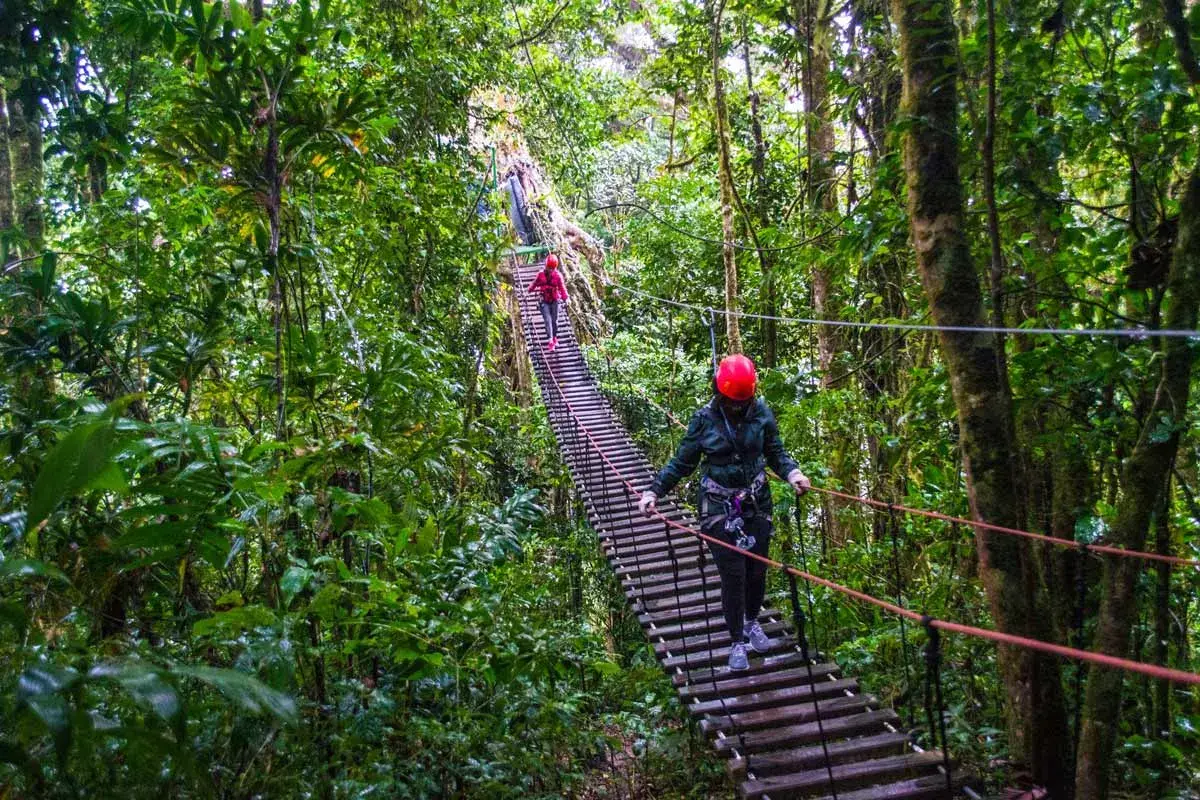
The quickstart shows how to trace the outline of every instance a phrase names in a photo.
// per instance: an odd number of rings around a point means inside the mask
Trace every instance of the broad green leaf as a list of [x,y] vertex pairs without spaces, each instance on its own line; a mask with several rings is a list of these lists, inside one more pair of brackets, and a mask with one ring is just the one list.
[[215,688],[242,710],[255,714],[268,714],[288,723],[295,721],[297,711],[296,703],[289,695],[270,688],[256,678],[234,670],[205,667],[180,667],[172,670],[177,674],[201,681]]
[[210,617],[194,622],[193,633],[198,636],[208,636],[216,634],[232,635],[243,631],[274,626],[279,622],[273,612],[260,605],[250,605],[235,608],[217,613]]
[[105,423],[95,422],[76,427],[63,437],[45,459],[32,492],[26,522],[27,533],[47,518],[72,489],[75,484],[75,477],[87,440]]
[[140,526],[120,537],[116,542],[120,547],[128,549],[143,548],[156,548],[177,546],[188,540],[193,532],[192,525],[182,522],[166,522]]
[[280,579],[280,588],[283,593],[285,604],[289,604],[295,596],[301,592],[314,577],[314,572],[306,567],[296,566],[290,566]]
[[14,559],[0,562],[0,580],[11,578],[23,578],[40,577],[69,583],[69,579],[61,570],[56,567],[37,560]]
[[171,727],[177,742],[184,742],[186,718],[183,712],[183,706],[176,687],[166,680],[159,671],[147,665],[135,662],[106,662],[93,667],[88,674],[90,679],[111,680],[119,684],[139,706],[154,713]]
[[70,720],[70,708],[64,693],[78,681],[79,673],[72,669],[52,666],[40,666],[26,669],[18,679],[17,690],[18,704],[27,708],[45,725],[54,740],[56,751],[60,759],[64,758],[70,746],[72,735]]
[[102,489],[114,486],[123,491],[125,487],[123,475],[119,479],[111,475],[101,478],[112,464],[115,429],[112,419],[102,419],[77,426],[64,436],[46,458],[33,489],[26,522],[27,533],[46,519],[64,499],[99,479]]

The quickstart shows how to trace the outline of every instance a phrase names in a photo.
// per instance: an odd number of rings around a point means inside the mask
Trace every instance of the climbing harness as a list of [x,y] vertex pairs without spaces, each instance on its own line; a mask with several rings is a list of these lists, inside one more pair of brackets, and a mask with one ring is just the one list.
[[[723,486],[708,476],[703,476],[700,481],[702,493],[701,508],[701,529],[713,530],[720,524],[723,531],[737,547],[748,550],[752,549],[756,543],[756,538],[744,531],[746,516],[752,516],[758,513],[757,494],[765,487],[767,479],[765,472],[760,472],[748,487],[735,489]],[[712,505],[717,505],[721,510],[713,512]]]

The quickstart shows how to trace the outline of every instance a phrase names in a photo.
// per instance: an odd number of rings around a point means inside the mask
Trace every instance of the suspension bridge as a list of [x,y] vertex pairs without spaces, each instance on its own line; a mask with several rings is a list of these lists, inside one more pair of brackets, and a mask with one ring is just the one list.
[[662,499],[657,516],[648,518],[638,512],[634,498],[652,479],[651,466],[614,413],[588,369],[570,325],[562,325],[557,350],[549,352],[534,298],[521,290],[532,281],[542,262],[514,265],[523,330],[550,422],[589,520],[658,659],[673,681],[681,703],[708,737],[738,783],[739,797],[768,800],[813,797],[865,800],[976,797],[943,748],[921,749],[903,726],[899,715],[809,646],[795,576],[791,574],[791,613],[768,607],[759,616],[771,643],[768,652],[753,656],[748,670],[732,672],[725,666],[730,648],[720,604],[720,578],[692,517],[670,497]]

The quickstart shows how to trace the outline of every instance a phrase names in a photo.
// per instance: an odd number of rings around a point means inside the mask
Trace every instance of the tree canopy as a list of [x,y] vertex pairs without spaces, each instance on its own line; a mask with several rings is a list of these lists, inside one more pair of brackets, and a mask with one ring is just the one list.
[[[1098,556],[1079,545],[1098,544],[1200,558],[1200,424],[1196,412],[1195,338],[1153,336],[1153,329],[1196,329],[1200,298],[1200,9],[1177,0],[848,0],[681,0],[409,0],[360,5],[332,0],[19,0],[0,7],[0,796],[711,797],[728,792],[727,778],[688,723],[593,535],[534,388],[516,309],[509,194],[516,181],[541,241],[563,254],[573,322],[604,392],[656,464],[668,457],[690,412],[709,398],[713,348],[752,355],[787,446],[821,487],[1045,534],[1076,545],[1056,548],[810,495],[796,518],[782,488],[773,554],[788,562],[804,554],[819,574],[939,617],[1191,671],[1200,659],[1196,570]],[[1058,797],[1190,797],[1200,790],[1200,693],[957,636],[944,640],[950,750],[990,790],[1034,782]],[[830,655],[884,700],[911,711],[921,692],[899,620],[812,588]],[[862,322],[1000,328],[1000,334],[853,326]],[[1144,331],[1134,336],[1019,333],[1029,328]]]

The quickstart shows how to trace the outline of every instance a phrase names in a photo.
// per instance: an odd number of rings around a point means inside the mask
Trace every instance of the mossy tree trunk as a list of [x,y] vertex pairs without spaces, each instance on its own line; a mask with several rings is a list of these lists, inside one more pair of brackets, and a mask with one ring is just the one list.
[[[0,83],[0,235],[13,227],[15,215],[13,177],[9,133],[9,122],[7,102],[7,93],[5,87]],[[7,261],[8,252],[0,252],[0,260]]]
[[[804,56],[802,74],[805,121],[805,144],[808,162],[804,190],[811,221],[837,209],[833,164],[835,140],[829,100],[830,44],[831,36],[828,0],[794,0],[793,12],[797,21],[796,30]],[[828,267],[817,263],[813,266],[812,281],[814,310],[817,317],[833,319],[839,317],[831,299],[833,277]],[[819,364],[822,375],[822,386],[827,387],[832,376],[831,365],[840,346],[839,328],[818,325],[816,330]]]
[[[771,227],[770,194],[766,170],[767,149],[763,131],[759,94],[755,88],[751,58],[748,24],[744,16],[741,21],[742,31],[742,52],[749,103],[751,130],[754,148],[751,163],[753,182],[748,210],[752,214],[754,226],[760,231]],[[758,246],[756,250],[761,269],[762,283],[763,313],[768,317],[778,316],[775,268],[776,253]],[[763,320],[761,325],[762,347],[762,365],[769,367],[777,366],[777,320],[768,318]],[[757,245],[757,233],[751,232]]]
[[39,99],[35,92],[25,90],[26,82],[14,87],[10,87],[6,96],[13,196],[14,222],[22,231],[27,244],[22,249],[22,255],[31,255],[41,251],[44,238],[44,218],[41,203],[44,185],[43,146]]
[[[981,326],[985,324],[981,285],[964,230],[964,213],[959,164],[956,33],[948,0],[893,0],[893,13],[900,32],[903,73],[902,115],[911,122],[904,135],[904,159],[912,240],[922,281],[934,322],[941,326]],[[941,332],[938,338],[948,371],[959,420],[969,503],[975,519],[1016,528],[1024,524],[1011,401],[1000,375],[996,337],[987,333]],[[1067,795],[1069,744],[1058,660],[1016,648],[1001,647],[998,664],[1005,686],[1011,750],[1017,758],[1029,764],[1036,781],[1048,787],[1055,798]],[[1036,565],[1026,541],[976,531],[981,575],[993,617],[1002,631],[1035,638],[1048,639],[1047,625],[1039,607]]]
[[713,84],[714,122],[718,151],[718,173],[720,189],[723,246],[722,253],[725,281],[725,311],[728,353],[739,353],[743,351],[738,313],[740,303],[735,249],[734,208],[736,200],[734,191],[728,128],[728,112],[721,69],[721,24],[724,8],[724,0],[709,0],[711,63]]
[[[1108,540],[1114,545],[1143,551],[1154,515],[1163,497],[1184,426],[1195,351],[1189,339],[1163,339],[1159,345],[1158,371],[1150,376],[1142,390],[1150,408],[1132,452],[1122,467],[1121,492]],[[1089,669],[1076,774],[1079,797],[1104,798],[1108,793],[1112,751],[1118,734],[1123,685],[1123,672],[1093,666]],[[1182,198],[1177,239],[1168,276],[1163,325],[1169,329],[1196,329],[1200,302],[1200,164],[1193,166]],[[1093,649],[1119,656],[1128,656],[1132,626],[1137,614],[1136,585],[1143,563],[1132,559],[1107,560],[1104,565],[1101,602]]]

